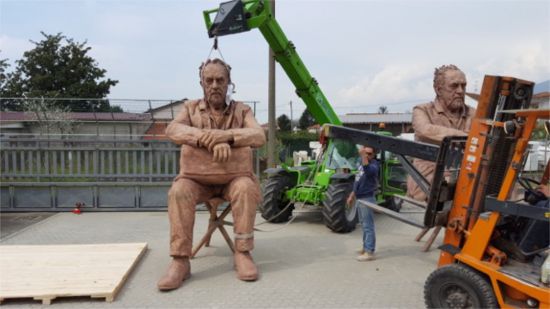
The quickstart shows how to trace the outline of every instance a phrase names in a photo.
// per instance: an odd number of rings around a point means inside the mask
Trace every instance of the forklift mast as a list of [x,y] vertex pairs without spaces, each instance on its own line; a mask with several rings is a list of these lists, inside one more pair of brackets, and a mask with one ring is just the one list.
[[[472,230],[480,214],[485,211],[485,196],[496,196],[501,202],[508,198],[522,164],[522,159],[531,133],[536,123],[537,117],[528,118],[520,111],[528,108],[533,92],[534,83],[509,77],[491,76],[486,76],[483,85],[475,116],[465,148],[465,156],[462,163],[462,169],[455,188],[460,194],[455,195],[452,208],[449,214],[448,225],[455,227],[446,231],[444,243],[450,248],[461,248],[465,242],[463,230],[468,231]],[[453,262],[453,249],[441,252],[439,265],[443,265]],[[544,117],[545,113],[541,110],[539,117]],[[476,252],[480,259],[483,253]],[[478,250],[484,250],[481,245]],[[517,135],[523,133],[527,136]]]
[[[337,125],[343,125],[320,88],[316,79],[312,77],[296,51],[294,44],[289,41],[271,12],[269,2],[262,0],[235,0],[220,4],[219,8],[202,12],[203,13],[209,36],[214,37],[248,31],[254,28],[258,28],[274,53],[276,61],[280,63],[289,78],[296,88],[296,94],[302,98],[311,114],[320,125],[327,123]],[[212,13],[217,13],[213,23],[211,17]]]

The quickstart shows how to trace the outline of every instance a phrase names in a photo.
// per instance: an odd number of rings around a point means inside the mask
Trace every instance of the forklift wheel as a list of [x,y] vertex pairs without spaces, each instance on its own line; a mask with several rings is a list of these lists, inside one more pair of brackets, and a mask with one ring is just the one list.
[[426,281],[424,288],[424,293],[425,303],[428,308],[497,308],[498,305],[491,286],[487,280],[474,270],[466,266],[458,264],[452,264],[441,267],[432,272]]

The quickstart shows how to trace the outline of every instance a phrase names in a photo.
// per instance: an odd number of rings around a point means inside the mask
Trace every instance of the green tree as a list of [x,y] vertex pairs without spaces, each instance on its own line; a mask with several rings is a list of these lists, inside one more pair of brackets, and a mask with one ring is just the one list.
[[114,113],[117,112],[117,113],[120,112],[124,112],[121,106],[119,105],[110,105],[110,109],[109,111]]
[[[20,79],[20,75],[13,72],[7,72],[9,66],[8,59],[0,59],[0,97],[16,97],[20,89],[20,86],[18,82]],[[7,101],[3,100],[0,103],[1,110],[7,109],[8,110],[23,110],[22,105],[17,109],[11,107],[21,104],[21,101]]]
[[550,121],[546,121],[541,119],[539,119],[536,126],[533,131],[531,135],[531,139],[534,140],[547,140],[549,136],[550,126]]
[[300,117],[298,127],[302,130],[307,130],[307,128],[317,123],[311,114],[306,108]]
[[384,114],[388,113],[388,110],[387,106],[381,105],[383,106],[379,106],[378,111],[379,114]]
[[[30,41],[36,46],[32,49],[25,52],[22,59],[16,61],[17,65],[14,71],[5,75],[6,80],[1,83],[0,97],[33,97],[56,98],[85,98],[98,99],[105,98],[110,92],[110,87],[116,85],[118,81],[105,78],[106,70],[99,68],[95,59],[88,55],[92,47],[86,46],[87,42],[79,43],[61,34],[51,35],[41,32],[44,38],[41,42]],[[71,111],[110,111],[109,100],[58,100],[53,101],[53,105],[63,108],[67,107]],[[23,110],[23,105],[19,99],[15,101],[2,102],[2,109],[15,110]]]
[[283,114],[277,118],[277,124],[280,130],[280,131],[285,132],[291,131],[291,125],[290,120],[286,114]]
[[6,84],[7,78],[6,71],[9,66],[8,62],[8,59],[0,59],[0,89],[3,89],[4,87],[5,82]]

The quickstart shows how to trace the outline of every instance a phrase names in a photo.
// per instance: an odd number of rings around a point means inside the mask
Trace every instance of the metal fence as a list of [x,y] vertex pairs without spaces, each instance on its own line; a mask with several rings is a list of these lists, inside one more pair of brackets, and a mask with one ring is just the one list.
[[[0,98],[0,208],[1,212],[32,211],[65,211],[73,209],[77,203],[91,211],[164,210],[167,206],[167,193],[172,181],[179,171],[179,148],[164,137],[164,129],[177,113],[183,100],[133,100],[54,98]],[[255,172],[259,175],[259,158],[255,151]],[[110,107],[106,110],[96,110],[102,104]],[[255,111],[257,102],[247,102]]]
[[172,181],[179,171],[179,147],[168,141],[151,140],[147,141],[125,140],[62,139],[0,138],[0,210],[5,211],[60,211],[73,209],[77,203],[90,210],[98,211],[121,210],[164,210],[167,205],[167,193]]
[[[4,136],[31,137],[37,136],[46,137],[83,137],[92,136],[103,139],[135,139],[139,140],[147,136],[153,139],[162,138],[165,131],[150,130],[158,126],[165,127],[180,111],[182,106],[187,99],[175,100],[106,99],[66,98],[10,98],[0,97],[0,134]],[[257,101],[243,101],[256,112]],[[102,110],[97,108],[103,106]]]
[[19,139],[0,139],[0,176],[3,181],[33,181],[37,182],[62,181],[96,182],[105,181],[170,181],[178,172],[179,147],[167,141],[99,140]]
[[178,174],[179,147],[167,141],[104,140],[44,139],[18,139],[0,138],[0,206],[2,211],[55,210],[65,210],[74,208],[77,203],[94,210],[162,209],[166,207],[166,195],[172,179]]

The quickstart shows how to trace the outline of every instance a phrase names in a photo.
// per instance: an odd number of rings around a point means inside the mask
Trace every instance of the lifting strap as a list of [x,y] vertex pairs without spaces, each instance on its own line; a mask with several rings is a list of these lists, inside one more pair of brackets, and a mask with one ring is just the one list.
[[206,58],[206,60],[211,59],[211,58],[213,51],[217,51],[220,57],[220,59],[224,61],[225,63],[225,60],[221,52],[221,51],[218,46],[218,36],[214,37],[214,41],[213,46],[212,46],[208,55]]

